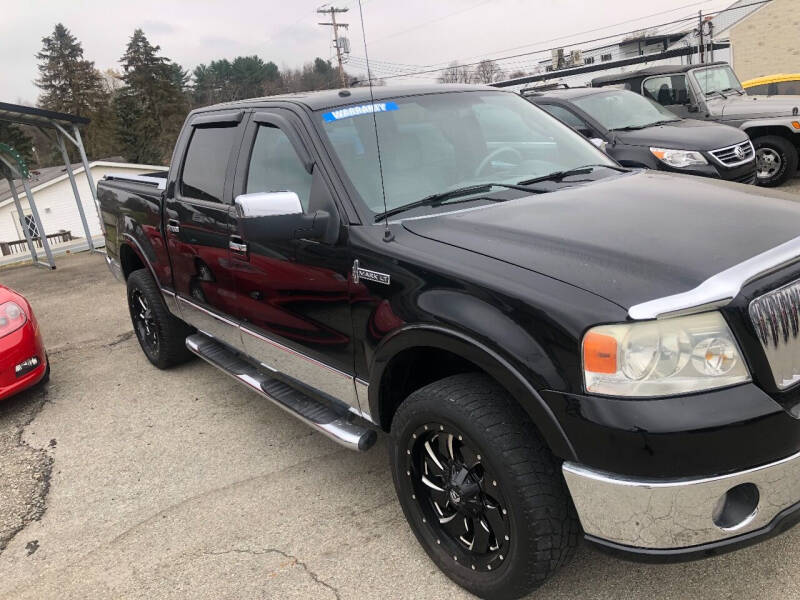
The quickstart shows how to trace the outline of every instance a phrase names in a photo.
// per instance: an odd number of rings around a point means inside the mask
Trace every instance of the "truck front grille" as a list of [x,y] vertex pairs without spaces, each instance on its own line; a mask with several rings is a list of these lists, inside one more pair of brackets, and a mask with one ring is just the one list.
[[710,153],[718,162],[727,167],[733,167],[741,165],[754,159],[755,153],[751,140],[734,145],[710,151]]
[[796,281],[754,299],[749,305],[749,314],[769,363],[776,386],[780,389],[785,389],[800,381],[800,281]]

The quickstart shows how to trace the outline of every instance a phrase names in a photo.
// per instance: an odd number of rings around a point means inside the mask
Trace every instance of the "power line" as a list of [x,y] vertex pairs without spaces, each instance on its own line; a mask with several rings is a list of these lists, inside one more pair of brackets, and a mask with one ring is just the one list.
[[451,17],[474,9],[490,2],[492,0],[483,0],[468,7],[459,9],[436,18],[427,20],[411,27],[404,29],[372,41],[373,46],[377,43],[403,34]]
[[[686,5],[640,17],[635,18],[613,24],[545,40],[541,40],[535,43],[523,45],[491,52],[484,54],[465,57],[461,60],[469,60],[473,58],[480,57],[486,58],[490,55],[513,51],[541,44],[559,41],[571,37],[593,33],[647,19],[655,17],[700,5],[707,4],[717,0],[701,0]],[[694,15],[689,18],[695,19]],[[649,27],[656,27],[656,25]]]
[[[566,45],[568,47],[588,44],[626,36],[644,31],[647,29],[655,27],[663,27],[679,23],[694,21],[696,17],[693,16],[674,20],[644,28],[638,29],[571,43]],[[504,57],[490,59],[496,62],[517,58],[528,57],[559,49],[559,47],[552,47],[512,55]],[[449,68],[449,66],[434,68],[427,68],[419,71],[387,76],[383,79],[392,79],[402,77],[414,76],[440,72]],[[715,16],[733,10],[740,10],[747,7],[765,4],[773,0],[762,0],[748,4],[738,6],[709,13],[707,16]],[[472,63],[458,64],[459,68],[477,66],[481,61],[470,62]]]

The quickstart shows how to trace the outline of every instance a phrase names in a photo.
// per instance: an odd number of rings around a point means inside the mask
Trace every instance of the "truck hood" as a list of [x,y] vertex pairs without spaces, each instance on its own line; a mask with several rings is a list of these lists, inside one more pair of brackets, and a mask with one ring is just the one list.
[[413,233],[555,278],[603,297],[627,309],[634,304],[690,290],[713,275],[800,235],[800,205],[779,192],[704,178],[647,171],[638,171],[588,184],[481,207],[402,221],[403,226]]
[[795,116],[800,112],[800,96],[792,95],[778,95],[774,96],[754,95],[748,95],[740,96],[732,93],[726,100],[715,96],[707,101],[708,107],[711,114],[720,116],[726,119],[749,118],[761,118]]
[[660,125],[629,131],[614,131],[616,139],[625,144],[637,146],[653,146],[680,149],[706,151],[722,148],[746,141],[749,137],[742,131],[733,127],[713,122],[686,119]]

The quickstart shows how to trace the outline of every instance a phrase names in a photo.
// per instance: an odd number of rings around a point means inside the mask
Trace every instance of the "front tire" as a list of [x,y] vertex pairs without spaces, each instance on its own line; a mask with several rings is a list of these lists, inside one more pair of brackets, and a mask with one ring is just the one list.
[[127,295],[130,314],[135,334],[143,351],[151,363],[160,369],[165,369],[184,362],[193,356],[185,346],[185,338],[193,332],[189,326],[171,314],[165,304],[159,288],[147,269],[140,269],[131,273],[127,280]]
[[529,417],[504,389],[483,374],[461,374],[437,381],[413,393],[398,409],[392,424],[391,465],[396,491],[408,522],[425,551],[446,575],[469,591],[483,598],[508,599],[522,597],[543,583],[548,576],[569,560],[578,542],[580,527],[557,461],[539,435]]
[[782,184],[795,174],[798,164],[798,150],[790,141],[782,137],[773,135],[768,135],[753,139],[753,144],[756,150],[757,172],[757,184],[766,187],[774,187]]

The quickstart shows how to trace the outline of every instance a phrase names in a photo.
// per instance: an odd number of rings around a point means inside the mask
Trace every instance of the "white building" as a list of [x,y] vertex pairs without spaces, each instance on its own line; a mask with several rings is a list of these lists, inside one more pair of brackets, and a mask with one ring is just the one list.
[[[46,234],[51,235],[60,232],[68,232],[73,240],[86,237],[67,173],[64,165],[32,171],[29,183]],[[17,188],[23,212],[22,217],[18,213],[11,192],[5,179],[0,182],[0,257],[19,254],[22,258],[29,256],[23,227],[27,226],[34,237],[39,237],[21,182],[17,181]],[[73,170],[86,218],[93,238],[103,235],[99,217],[82,164],[74,164]],[[166,171],[168,167],[99,160],[90,163],[90,171],[96,183],[107,174],[120,173],[131,175],[150,173],[156,171]],[[67,243],[65,239],[55,239],[49,243],[55,249],[60,244]]]

